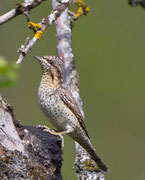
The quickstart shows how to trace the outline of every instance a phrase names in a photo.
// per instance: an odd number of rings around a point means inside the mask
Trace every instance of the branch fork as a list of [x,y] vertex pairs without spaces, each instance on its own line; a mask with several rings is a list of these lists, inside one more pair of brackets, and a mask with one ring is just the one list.
[[42,19],[42,21],[38,23],[28,22],[28,26],[31,30],[32,28],[35,33],[34,36],[31,41],[29,38],[29,42],[24,45],[21,46],[21,48],[19,48],[18,53],[19,51],[20,55],[16,63],[18,64],[21,63],[26,54],[28,53],[37,41],[38,40],[39,40],[46,29],[46,28],[52,24],[62,13],[68,6],[70,2],[70,0],[66,0],[65,3],[59,3],[56,8],[52,11],[48,17]]

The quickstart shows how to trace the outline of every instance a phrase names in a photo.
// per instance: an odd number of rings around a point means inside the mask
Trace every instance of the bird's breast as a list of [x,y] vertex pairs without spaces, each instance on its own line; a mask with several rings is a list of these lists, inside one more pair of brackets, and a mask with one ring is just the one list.
[[45,115],[48,119],[57,129],[61,131],[65,131],[66,130],[68,125],[75,126],[77,122],[76,118],[72,112],[70,110],[63,102],[59,96],[59,94],[54,90],[50,89],[46,90],[41,90],[43,89],[39,88],[38,95],[39,99],[39,103],[42,110]]

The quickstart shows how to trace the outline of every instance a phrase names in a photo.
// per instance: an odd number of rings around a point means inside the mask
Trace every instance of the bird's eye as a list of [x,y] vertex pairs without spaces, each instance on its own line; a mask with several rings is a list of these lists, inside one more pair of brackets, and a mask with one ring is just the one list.
[[52,66],[53,65],[53,61],[50,60],[49,62]]

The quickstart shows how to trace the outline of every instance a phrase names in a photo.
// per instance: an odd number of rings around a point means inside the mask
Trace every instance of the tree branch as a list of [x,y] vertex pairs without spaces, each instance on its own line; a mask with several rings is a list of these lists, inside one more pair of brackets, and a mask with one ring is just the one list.
[[[57,35],[57,40],[58,40],[57,44],[57,48],[58,56],[62,59],[63,59],[65,66],[65,81],[67,85],[67,89],[69,86],[69,90],[72,92],[73,96],[78,104],[80,110],[83,116],[84,116],[83,108],[82,106],[82,102],[79,93],[79,87],[78,76],[75,65],[75,61],[74,56],[72,50],[72,35],[69,17],[68,14],[68,9],[66,9],[57,20],[56,22],[55,20]],[[93,171],[83,170],[84,165],[86,160],[91,158],[90,157],[89,154],[76,142],[75,141],[76,151],[76,157],[75,164],[76,164],[78,168],[77,172],[77,176],[79,180],[85,179],[98,180],[104,180],[104,176],[103,172],[97,172]],[[52,0],[53,8],[54,9],[55,9],[57,5],[57,1],[56,0]],[[81,168],[81,172],[80,170]]]
[[35,127],[26,127],[21,125],[15,118],[14,113],[10,105],[4,100],[0,96],[0,170],[0,179],[37,179],[60,180],[62,179],[61,174],[61,166],[62,162],[61,149],[61,140],[57,137],[53,135],[43,131],[42,129]]
[[7,22],[17,16],[21,14],[25,14],[23,13],[28,12],[32,9],[36,7],[41,4],[41,3],[45,1],[46,0],[25,0],[24,3],[21,4],[19,3],[16,4],[15,9],[12,10],[1,16],[0,17],[0,25],[1,25]]
[[[36,23],[28,22],[29,24],[28,26],[32,29],[34,30],[35,27],[35,34],[31,41],[29,37],[26,38],[26,40],[25,45],[21,45],[21,46],[18,50],[18,51],[20,54],[20,55],[16,63],[21,63],[23,59],[26,55],[32,48],[37,41],[38,40],[39,40],[42,34],[43,34],[47,27],[51,25],[62,13],[69,5],[72,1],[70,0],[63,0],[59,3],[58,3],[57,7],[52,11],[48,17],[42,19],[42,21],[37,24]],[[0,17],[0,25],[1,25],[7,22],[13,18],[21,14],[23,14],[27,15],[27,20],[29,19],[28,16],[28,12],[32,9],[36,7],[44,1],[46,0],[25,0],[24,3],[20,4],[17,3],[16,8],[7,13],[1,16]],[[33,29],[32,27],[33,25]]]
[[68,6],[71,2],[71,0],[66,0],[65,3],[58,3],[55,9],[51,12],[49,16],[45,18],[43,18],[41,22],[35,25],[38,25],[39,27],[31,41],[29,38],[29,36],[26,40],[26,41],[25,45],[21,45],[21,48],[18,49],[18,51],[20,54],[20,55],[17,61],[17,64],[22,62],[22,61],[26,54],[30,51],[33,46],[37,41],[38,40],[39,40],[41,36],[48,26],[50,26],[62,13]]
[[135,6],[139,5],[143,7],[145,10],[145,0],[128,0],[128,3],[133,6]]

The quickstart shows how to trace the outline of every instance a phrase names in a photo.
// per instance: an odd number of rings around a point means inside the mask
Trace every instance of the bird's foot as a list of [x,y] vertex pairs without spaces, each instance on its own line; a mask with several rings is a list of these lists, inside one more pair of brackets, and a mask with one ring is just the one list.
[[58,136],[60,137],[61,141],[61,150],[63,154],[64,148],[64,141],[63,134],[65,134],[65,131],[61,132],[58,132],[52,129],[51,129],[48,127],[44,125],[38,125],[37,128],[41,129],[45,132],[47,132],[53,135]]
[[44,125],[37,125],[39,126],[35,126],[39,129],[43,129],[41,130],[50,132],[50,134],[53,134],[53,130],[55,133],[55,131]]

